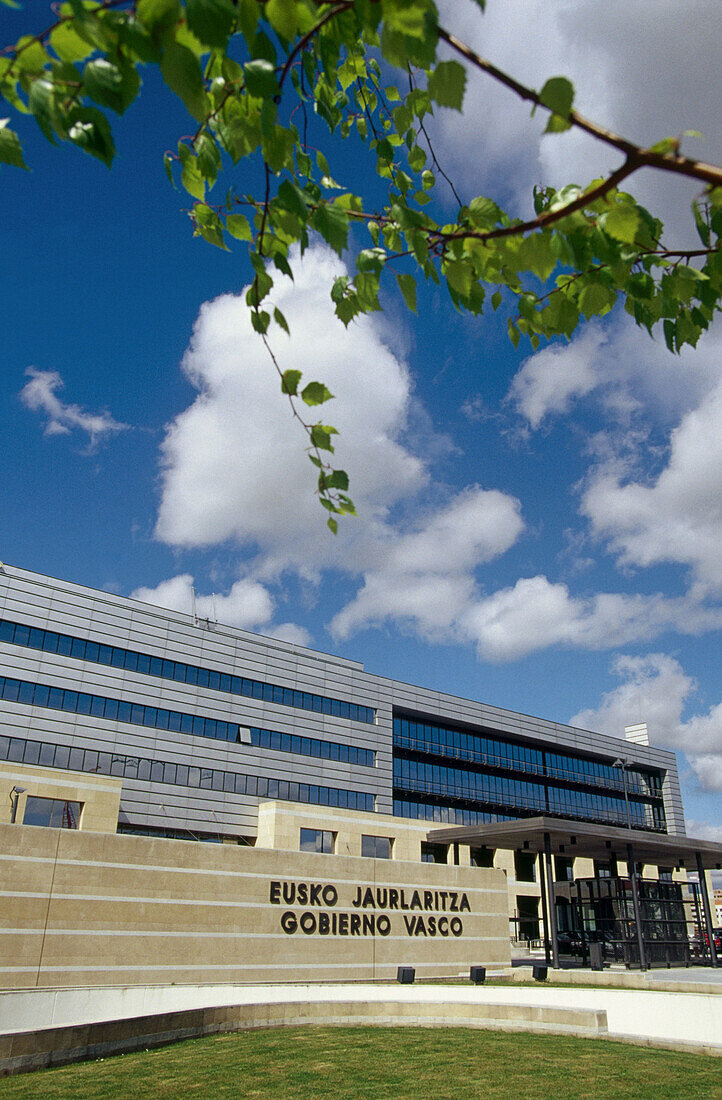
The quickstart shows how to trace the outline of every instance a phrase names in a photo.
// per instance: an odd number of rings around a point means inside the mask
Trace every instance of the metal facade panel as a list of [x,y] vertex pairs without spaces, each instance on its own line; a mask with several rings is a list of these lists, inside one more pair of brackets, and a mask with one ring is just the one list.
[[[393,798],[393,709],[406,710],[438,721],[484,728],[532,744],[541,744],[603,756],[620,755],[632,762],[667,770],[664,797],[670,832],[685,829],[674,754],[431,690],[365,672],[362,664],[216,624],[194,623],[193,617],[7,567],[0,574],[0,606],[3,617],[147,654],[376,708],[376,722],[371,724],[238,695],[0,642],[0,659],[5,675],[220,720],[369,749],[376,753],[376,768],[227,742],[0,701],[0,733],[121,752],[127,755],[203,767],[372,794],[378,811],[390,812]],[[197,828],[208,827],[207,812],[209,805],[229,832],[254,832],[259,797],[184,788],[124,778],[123,811],[135,821],[147,824],[148,813],[168,827],[168,806]]]

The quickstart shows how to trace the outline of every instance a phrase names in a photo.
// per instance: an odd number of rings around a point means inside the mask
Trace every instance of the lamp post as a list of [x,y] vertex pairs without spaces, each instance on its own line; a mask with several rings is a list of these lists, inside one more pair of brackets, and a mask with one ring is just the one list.
[[618,768],[622,771],[624,796],[627,822],[627,827],[631,830],[632,826],[631,821],[627,779],[627,770],[630,766],[630,761],[625,758],[618,758],[614,761],[612,766]]
[[21,794],[26,792],[26,788],[17,786],[13,786],[10,793],[11,809],[11,818],[10,823],[12,824],[16,823],[17,811],[20,793]]

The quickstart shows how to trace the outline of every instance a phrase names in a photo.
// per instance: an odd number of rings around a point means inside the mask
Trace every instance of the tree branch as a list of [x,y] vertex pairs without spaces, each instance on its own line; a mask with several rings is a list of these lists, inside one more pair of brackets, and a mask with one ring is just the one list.
[[[677,153],[662,153],[641,147],[610,130],[587,119],[572,109],[568,116],[569,123],[587,133],[596,139],[615,148],[624,154],[627,159],[634,158],[638,161],[636,168],[647,166],[701,180],[713,186],[722,186],[722,168],[685,157]],[[454,35],[443,28],[438,27],[438,36],[474,66],[511,90],[522,99],[550,111],[536,91],[522,84],[478,54]]]

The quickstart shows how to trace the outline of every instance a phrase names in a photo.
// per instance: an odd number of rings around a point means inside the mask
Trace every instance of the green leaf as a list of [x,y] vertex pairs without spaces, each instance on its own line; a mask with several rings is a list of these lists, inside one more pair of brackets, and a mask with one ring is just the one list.
[[428,31],[428,19],[431,12],[431,5],[428,0],[382,0],[382,8],[384,20],[389,29],[403,35],[423,39]]
[[265,14],[274,30],[284,39],[291,40],[295,34],[298,27],[295,0],[268,0],[265,7]]
[[599,224],[607,234],[617,240],[630,244],[634,243],[639,226],[639,217],[635,208],[628,205],[619,204],[600,216]]
[[332,205],[323,203],[319,205],[312,218],[312,224],[333,250],[341,256],[346,247],[348,235],[348,218],[346,213]]
[[462,261],[453,261],[447,264],[444,273],[451,289],[463,297],[468,297],[471,290],[473,271],[469,263]]
[[428,90],[430,98],[441,106],[452,108],[460,111],[463,103],[466,79],[466,72],[462,65],[455,61],[445,61],[439,63],[429,76],[428,85]]
[[327,520],[327,525],[328,527],[334,535],[337,535],[338,529],[338,522],[333,516],[329,516]]
[[364,249],[356,256],[356,264],[358,271],[366,273],[370,272],[381,273],[386,257],[385,249],[378,248]]
[[483,228],[490,228],[496,225],[501,216],[501,211],[495,202],[489,198],[482,196],[477,196],[470,201],[468,208],[470,219],[474,225]]
[[208,133],[204,132],[199,137],[196,143],[196,148],[198,164],[198,170],[206,181],[209,189],[213,187],[221,167],[221,155],[216,143]]
[[136,7],[136,15],[140,22],[151,31],[172,26],[178,21],[180,14],[180,5],[178,0],[139,0]]
[[274,65],[268,59],[260,58],[244,64],[244,68],[246,88],[250,95],[264,99],[273,99],[279,92],[279,87],[276,78]]
[[282,202],[284,207],[304,222],[308,215],[308,210],[304,193],[297,183],[286,179],[280,185],[278,191],[278,199]]
[[615,294],[608,289],[597,283],[592,283],[584,288],[579,298],[579,309],[588,320],[594,315],[602,315],[609,311],[615,300]]
[[201,122],[207,114],[207,101],[199,61],[190,50],[173,42],[165,49],[160,66],[163,78],[168,87],[180,98],[193,118]]
[[6,127],[7,118],[0,121],[0,163],[2,163],[27,170],[28,166],[25,162],[20,141],[16,133]]
[[275,306],[273,314],[274,319],[276,322],[286,333],[290,335],[290,330],[286,319],[283,313]]
[[212,48],[225,49],[235,21],[235,10],[232,0],[186,0],[186,15],[188,27],[199,40]]
[[[196,156],[188,155],[182,158],[181,184],[187,192],[195,198],[203,201],[205,197],[205,182],[198,168]],[[184,146],[179,146],[179,148],[187,148]]]
[[540,93],[540,98],[543,104],[553,112],[547,124],[546,132],[558,132],[569,128],[569,116],[572,106],[574,95],[574,87],[566,77],[553,77],[546,81]]
[[28,105],[31,112],[34,116],[43,134],[51,143],[55,144],[55,134],[57,114],[54,95],[54,88],[51,82],[47,80],[39,79],[33,81],[28,98]]
[[334,449],[331,443],[331,436],[338,434],[338,430],[331,426],[318,423],[312,426],[310,436],[312,445],[318,449],[327,450],[333,453]]
[[262,335],[267,332],[270,321],[270,316],[266,311],[260,310],[252,310],[251,315],[252,328],[258,333]]
[[253,237],[250,225],[245,216],[241,214],[229,214],[226,218],[226,229],[233,237],[240,240],[251,241]]
[[94,108],[73,108],[68,117],[69,126],[68,133],[69,139],[75,144],[110,167],[115,153],[115,149],[108,120],[101,112]]
[[205,204],[201,203],[195,206],[193,212],[198,233],[209,243],[224,250],[228,250],[223,237],[222,223],[217,212]]
[[650,151],[655,153],[666,154],[675,153],[678,149],[679,143],[678,138],[671,136],[660,140],[650,146]]
[[57,26],[52,32],[49,39],[51,47],[61,60],[72,63],[83,60],[93,52],[93,46],[78,35],[71,21],[65,21]]
[[347,491],[349,486],[349,478],[347,473],[343,470],[339,469],[335,469],[329,474],[322,473],[319,477],[319,481],[323,480],[323,485],[324,489],[335,489],[343,491]]
[[323,383],[313,381],[309,383],[300,394],[304,403],[310,406],[316,406],[324,403],[334,397]]
[[176,187],[173,175],[173,156],[169,153],[165,153],[163,159],[164,167],[169,181],[174,188]]
[[[102,106],[108,107],[121,115],[128,105],[124,91],[124,76],[121,68],[104,58],[99,58],[87,63],[83,72],[83,79],[86,92],[94,101]],[[136,73],[136,82],[139,83]]]
[[396,280],[407,307],[413,313],[417,313],[416,283],[413,275],[396,273]]
[[297,394],[297,390],[298,384],[302,376],[302,371],[290,369],[284,372],[282,376],[281,387],[283,393],[294,396]]

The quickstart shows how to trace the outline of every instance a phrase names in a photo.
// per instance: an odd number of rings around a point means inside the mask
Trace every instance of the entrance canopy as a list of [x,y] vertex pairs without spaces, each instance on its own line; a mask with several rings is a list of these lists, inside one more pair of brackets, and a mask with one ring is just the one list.
[[615,857],[626,861],[628,844],[633,844],[634,858],[641,863],[675,867],[686,866],[697,871],[700,859],[705,870],[722,868],[722,844],[676,834],[670,835],[593,823],[539,816],[494,823],[431,829],[426,837],[431,842],[448,844],[452,843],[524,851],[537,854],[545,852],[545,834],[549,838],[553,852],[570,857],[583,857],[605,860]]
[[644,921],[640,905],[637,863],[697,870],[699,878],[699,889],[704,912],[704,922],[712,967],[718,964],[712,929],[712,918],[704,871],[722,867],[722,845],[678,834],[672,835],[602,825],[594,823],[539,816],[503,822],[428,830],[427,838],[430,842],[523,851],[544,856],[541,864],[542,886],[541,896],[545,929],[545,951],[556,969],[559,965],[559,955],[552,853],[571,858],[582,857],[608,861],[621,859],[627,863],[636,931],[639,964],[643,970],[647,968]]

